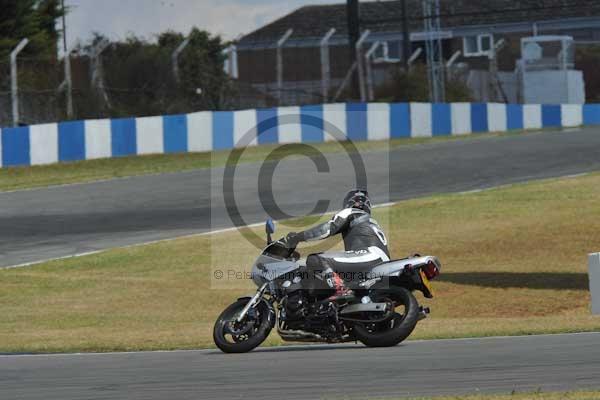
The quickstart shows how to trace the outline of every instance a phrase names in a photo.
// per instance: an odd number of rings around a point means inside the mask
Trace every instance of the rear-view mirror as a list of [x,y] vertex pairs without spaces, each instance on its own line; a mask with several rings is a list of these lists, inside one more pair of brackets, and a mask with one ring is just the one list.
[[268,219],[270,220],[267,220],[265,226],[265,230],[267,234],[273,234],[275,231],[275,224],[273,220],[272,219]]

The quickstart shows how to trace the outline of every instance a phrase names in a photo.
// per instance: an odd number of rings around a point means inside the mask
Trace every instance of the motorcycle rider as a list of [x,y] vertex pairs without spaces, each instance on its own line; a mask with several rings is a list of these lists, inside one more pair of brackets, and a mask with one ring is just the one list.
[[335,214],[329,221],[299,233],[292,232],[287,235],[284,241],[287,247],[294,248],[301,242],[308,241],[321,240],[341,233],[344,241],[345,252],[327,252],[308,255],[306,263],[307,268],[314,276],[320,274],[331,289],[335,289],[335,294],[328,299],[334,301],[352,296],[353,292],[347,287],[337,271],[363,270],[389,260],[390,254],[388,249],[386,236],[377,222],[371,216],[371,204],[367,190],[356,189],[347,193],[343,202],[344,209]]

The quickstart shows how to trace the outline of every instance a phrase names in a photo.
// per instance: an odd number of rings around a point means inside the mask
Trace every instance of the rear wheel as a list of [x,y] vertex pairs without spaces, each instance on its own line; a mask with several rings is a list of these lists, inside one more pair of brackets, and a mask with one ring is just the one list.
[[356,338],[368,347],[389,347],[397,345],[408,337],[414,329],[419,319],[419,306],[417,301],[413,294],[407,289],[400,287],[394,287],[378,293],[376,302],[388,302],[393,304],[395,311],[389,319],[381,322],[356,324],[353,328]]
[[242,299],[232,304],[224,310],[218,318],[214,326],[213,333],[213,338],[215,343],[219,349],[226,353],[242,353],[250,351],[262,343],[268,336],[272,327],[270,317],[270,307],[262,300],[254,309],[250,309],[245,319],[241,322],[237,322],[236,319],[250,299]]

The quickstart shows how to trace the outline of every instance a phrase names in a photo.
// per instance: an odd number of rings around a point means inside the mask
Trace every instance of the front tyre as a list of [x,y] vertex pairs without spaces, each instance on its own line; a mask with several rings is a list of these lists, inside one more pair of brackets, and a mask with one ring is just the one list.
[[257,306],[249,311],[246,317],[242,322],[238,323],[236,318],[250,299],[240,299],[225,309],[218,318],[214,326],[213,333],[213,338],[214,342],[219,349],[226,353],[244,353],[250,351],[262,343],[268,336],[272,328],[272,314],[269,305],[263,301],[259,302]]
[[371,324],[358,324],[354,325],[354,332],[357,339],[368,347],[389,347],[397,345],[408,337],[414,329],[419,319],[419,306],[417,301],[413,294],[408,290],[402,287],[395,287],[380,293],[378,301],[391,298],[396,306],[404,306],[403,313],[394,312],[393,316],[388,320]]

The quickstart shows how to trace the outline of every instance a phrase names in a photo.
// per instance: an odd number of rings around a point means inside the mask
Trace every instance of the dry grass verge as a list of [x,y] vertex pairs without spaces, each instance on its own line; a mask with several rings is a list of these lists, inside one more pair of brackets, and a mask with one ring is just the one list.
[[[478,193],[439,196],[402,202],[394,207],[376,209],[377,218],[386,225],[394,255],[398,257],[415,251],[439,256],[444,266],[440,279],[434,284],[437,294],[435,299],[423,302],[432,308],[432,316],[419,324],[412,338],[439,338],[492,335],[507,335],[600,330],[600,318],[590,316],[586,253],[600,250],[600,173],[581,177],[524,184]],[[211,328],[217,314],[239,295],[254,290],[251,282],[239,279],[212,279],[214,271],[219,268],[243,270],[257,254],[257,250],[234,231],[223,234],[182,239],[145,246],[113,250],[97,255],[51,262],[31,268],[0,271],[0,352],[54,352],[194,348],[212,346]],[[269,344],[281,344],[279,338],[272,334]],[[237,243],[234,247],[226,247],[225,243]]]

